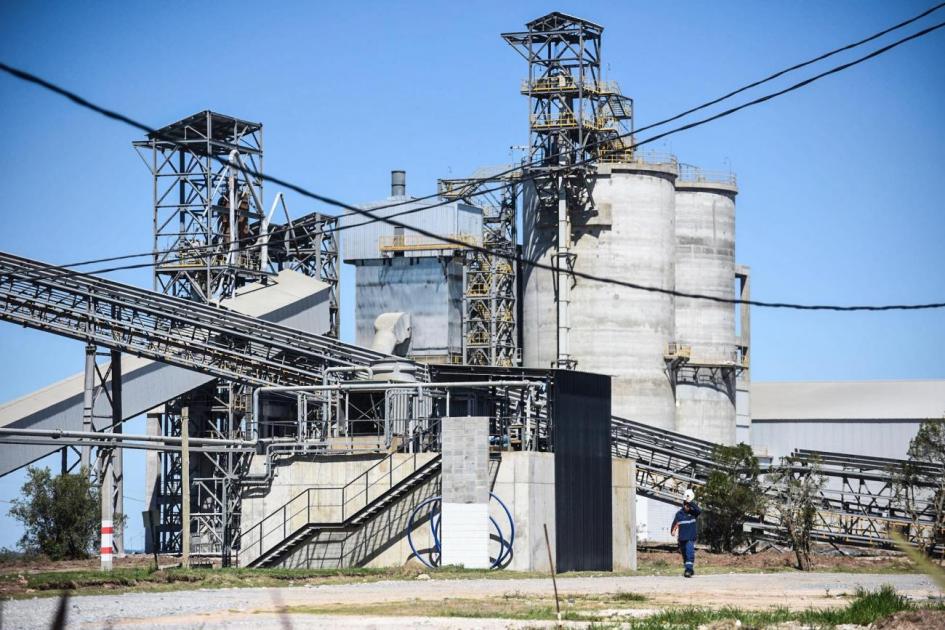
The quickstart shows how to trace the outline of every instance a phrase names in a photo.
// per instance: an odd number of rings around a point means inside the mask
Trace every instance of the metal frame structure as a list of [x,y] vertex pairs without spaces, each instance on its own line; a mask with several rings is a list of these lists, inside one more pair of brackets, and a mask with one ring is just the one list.
[[153,254],[155,266],[154,289],[169,295],[207,302],[231,296],[240,285],[260,279],[266,270],[258,249],[246,249],[239,246],[260,235],[265,218],[262,202],[262,125],[208,111],[203,111],[159,129],[133,145],[153,176]]
[[492,181],[478,176],[468,179],[440,179],[438,185],[441,197],[451,200],[462,199],[470,204],[475,196],[484,198],[483,213],[482,246],[488,253],[476,250],[466,252],[463,270],[463,313],[462,352],[464,364],[484,366],[513,367],[519,364],[517,303],[518,287],[518,273],[513,261],[517,251],[517,219],[516,204],[520,188],[510,172],[502,179],[508,184],[497,191],[482,192]]
[[338,338],[340,331],[340,304],[339,249],[338,240],[335,232],[338,226],[338,218],[316,212],[292,220],[286,215],[286,225],[270,226],[268,242],[268,258],[275,271],[290,269],[320,280],[330,286],[329,307],[329,327],[328,336]]
[[555,221],[557,228],[553,261],[555,269],[555,298],[557,305],[557,368],[573,369],[577,365],[570,352],[570,291],[576,280],[573,274],[576,254],[572,252],[572,217],[581,216],[593,207],[591,174],[597,160],[623,161],[632,157],[631,143],[624,143],[621,135],[632,132],[632,101],[621,95],[616,84],[604,82],[601,75],[601,42],[602,26],[559,12],[554,12],[528,23],[526,32],[503,33],[502,37],[528,62],[528,76],[520,91],[529,98],[529,141],[525,172],[537,176],[533,183],[537,213]]

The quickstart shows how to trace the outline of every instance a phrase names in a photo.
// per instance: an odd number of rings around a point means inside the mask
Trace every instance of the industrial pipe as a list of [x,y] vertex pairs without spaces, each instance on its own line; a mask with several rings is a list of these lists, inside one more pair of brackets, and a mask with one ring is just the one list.
[[[55,439],[62,438],[72,438],[81,439],[86,438],[101,441],[136,441],[155,442],[179,444],[183,438],[170,436],[135,435],[123,433],[105,433],[93,431],[68,431],[59,429],[51,430],[19,428],[0,428],[0,439],[4,436],[26,436],[43,437]],[[210,445],[255,447],[255,441],[231,440],[216,438],[190,438],[190,443],[196,445]]]
[[258,440],[260,392],[308,392],[331,391],[372,391],[390,389],[416,389],[420,391],[427,389],[475,388],[490,387],[540,387],[544,385],[542,382],[527,380],[477,381],[434,383],[423,383],[419,382],[399,383],[388,382],[382,383],[340,383],[332,385],[297,386],[265,386],[256,388],[253,393],[253,440]]

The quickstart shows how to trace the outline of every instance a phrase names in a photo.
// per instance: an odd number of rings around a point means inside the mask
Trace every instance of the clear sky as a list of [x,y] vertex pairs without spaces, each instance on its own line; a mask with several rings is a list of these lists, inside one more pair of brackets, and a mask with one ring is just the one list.
[[[47,78],[156,127],[207,108],[265,124],[265,171],[345,201],[364,202],[388,195],[390,169],[407,169],[409,194],[433,193],[437,177],[468,175],[477,166],[510,161],[509,147],[527,138],[526,102],[518,90],[526,65],[498,36],[555,9],[603,24],[605,75],[635,99],[638,126],[666,117],[780,69],[908,18],[934,2],[576,2],[560,2],[154,3],[0,3],[0,59]],[[793,94],[671,138],[656,147],[709,169],[733,168],[739,177],[737,259],[752,268],[753,297],[763,300],[842,303],[928,302],[945,300],[944,157],[945,29]],[[130,146],[141,134],[4,75],[0,77],[0,217],[0,250],[57,263],[149,250],[151,223],[149,174]],[[819,314],[753,309],[752,362],[754,380],[945,378],[945,313]],[[9,400],[82,370],[83,344],[0,323],[0,401]],[[143,456],[135,451],[126,457],[126,511],[131,517],[130,547],[142,547]],[[354,337],[350,267],[343,285],[343,337]],[[18,493],[23,474],[0,478],[0,514]],[[20,534],[14,522],[0,515],[0,546],[13,546]],[[151,287],[149,269],[111,274],[116,279]],[[319,209],[308,200],[288,194],[290,212],[296,216]],[[854,57],[849,53],[817,66],[818,71]],[[944,10],[924,20],[923,26],[945,19]],[[140,420],[125,431],[144,433]],[[278,190],[267,185],[266,204]]]

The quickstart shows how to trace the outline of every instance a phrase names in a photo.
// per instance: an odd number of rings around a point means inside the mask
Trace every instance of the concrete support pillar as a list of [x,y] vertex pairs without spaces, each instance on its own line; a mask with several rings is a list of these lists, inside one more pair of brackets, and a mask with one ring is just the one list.
[[486,568],[490,567],[489,550],[489,475],[488,471],[489,453],[489,419],[485,417],[448,417],[442,419],[442,478],[441,539],[442,565],[461,565],[467,568]]
[[[160,499],[160,452],[148,450],[145,455],[146,463],[144,499],[146,509],[153,512],[160,509],[159,503]],[[154,547],[159,542],[158,529],[160,525],[159,519],[154,519],[151,524],[151,528],[145,532],[145,553],[154,553]],[[147,414],[146,425],[146,435],[151,436],[161,436],[161,413],[152,413]]]
[[[88,432],[94,430],[93,421],[95,394],[96,367],[95,363],[96,351],[96,345],[90,344],[85,347],[84,380],[83,417],[83,425],[82,430]],[[80,467],[85,470],[86,475],[91,471],[91,446],[82,446],[80,453]]]

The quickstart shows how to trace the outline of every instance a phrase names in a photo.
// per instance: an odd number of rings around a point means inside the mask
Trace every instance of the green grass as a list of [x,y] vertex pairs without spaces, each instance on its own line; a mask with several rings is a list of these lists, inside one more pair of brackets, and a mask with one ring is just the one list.
[[[704,624],[733,619],[739,620],[744,628],[759,628],[789,621],[794,621],[820,628],[829,628],[845,624],[852,624],[866,626],[900,611],[917,609],[916,605],[897,593],[893,587],[886,585],[875,591],[858,591],[853,601],[843,608],[823,610],[792,611],[782,608],[765,611],[746,611],[734,608],[707,609],[703,608],[685,608],[669,609],[647,618],[630,622],[629,627],[638,630],[664,630],[669,628],[681,630],[695,629]],[[945,604],[926,608],[945,612]]]
[[[787,622],[798,622],[817,628],[830,628],[843,624],[867,625],[900,611],[920,609],[888,585],[879,590],[871,592],[860,591],[850,603],[840,609],[793,611],[785,608],[757,611],[726,607],[715,609],[692,607],[668,608],[645,618],[628,618],[604,617],[603,612],[616,604],[645,601],[646,597],[633,593],[589,595],[564,595],[561,619],[592,622],[592,628],[631,628],[637,630],[693,630],[702,625],[727,620],[738,620],[746,630]],[[440,601],[411,600],[362,604],[335,604],[315,606],[294,606],[285,610],[289,613],[319,615],[339,614],[347,615],[451,617],[512,619],[528,621],[553,620],[557,618],[553,600],[547,597],[523,597],[514,593],[507,596],[476,599],[448,599]],[[945,612],[945,605],[930,608]]]

